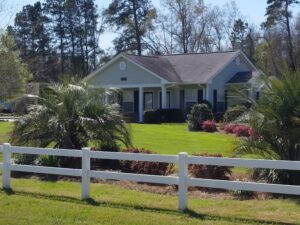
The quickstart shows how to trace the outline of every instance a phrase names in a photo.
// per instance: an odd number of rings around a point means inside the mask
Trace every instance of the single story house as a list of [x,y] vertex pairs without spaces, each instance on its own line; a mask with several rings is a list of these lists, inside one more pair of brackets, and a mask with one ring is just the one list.
[[230,98],[234,96],[228,95],[227,86],[236,85],[248,86],[249,93],[253,96],[258,96],[253,80],[259,76],[259,72],[247,57],[240,51],[228,51],[211,53],[163,55],[145,56],[141,56],[123,53],[119,54],[110,61],[84,78],[83,82],[94,88],[104,88],[118,91],[107,99],[107,101],[118,102],[121,106],[122,112],[127,115],[132,115],[141,122],[143,121],[143,115],[145,110],[164,108],[175,108],[184,110],[192,106],[205,100],[209,101],[212,105],[215,113],[223,113],[230,104]]

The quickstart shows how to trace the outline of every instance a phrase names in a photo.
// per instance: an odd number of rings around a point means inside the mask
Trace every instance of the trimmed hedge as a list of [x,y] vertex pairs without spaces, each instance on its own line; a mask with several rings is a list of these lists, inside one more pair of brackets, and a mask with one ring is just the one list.
[[[209,179],[228,180],[229,180],[232,173],[232,167],[219,166],[209,165],[201,165],[191,164],[193,165],[189,165],[189,173],[190,173],[192,177],[198,178]],[[210,157],[214,157],[221,158],[224,156],[221,154],[216,154],[202,153],[200,154],[193,154],[193,156]]]
[[[129,173],[143,174],[158,175],[164,176],[169,175],[174,173],[174,164],[163,163],[159,162],[155,162],[135,161],[130,161],[126,160],[124,161],[120,161],[121,169],[122,172]],[[124,150],[121,152],[132,153],[152,154],[156,154],[156,153],[149,150],[142,149],[136,148],[129,148]]]
[[158,109],[154,110],[149,110],[145,111],[144,116],[144,123],[152,124],[167,123],[181,123],[185,122],[185,116],[182,110],[178,109]]

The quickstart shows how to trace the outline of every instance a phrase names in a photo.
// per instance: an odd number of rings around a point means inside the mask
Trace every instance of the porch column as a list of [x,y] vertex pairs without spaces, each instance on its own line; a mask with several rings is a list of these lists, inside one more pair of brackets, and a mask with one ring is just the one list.
[[104,91],[104,103],[106,104],[110,103],[109,102],[108,89],[105,88]]
[[162,98],[162,109],[166,109],[167,107],[167,99],[166,86],[164,85],[161,86],[161,90],[162,96],[161,94]]
[[143,87],[139,87],[139,122],[143,122],[144,118],[143,119],[144,113],[144,99],[143,92],[144,94],[144,89]]
[[210,84],[209,86],[208,82],[205,88],[205,93],[206,91],[205,98],[206,100],[210,102]]

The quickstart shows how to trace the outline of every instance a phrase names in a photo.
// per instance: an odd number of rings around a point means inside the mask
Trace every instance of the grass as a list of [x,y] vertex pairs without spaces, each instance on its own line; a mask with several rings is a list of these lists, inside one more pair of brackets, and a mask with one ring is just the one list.
[[193,132],[187,132],[187,124],[161,124],[157,125],[141,124],[131,124],[133,146],[147,149],[163,154],[177,154],[180,152],[188,152],[189,154],[196,153],[221,153],[226,156],[231,156],[233,152],[234,147],[234,143],[237,139],[231,136],[225,134],[217,133]]
[[177,210],[177,197],[133,190],[116,185],[108,184],[92,184],[91,189],[91,196],[94,198],[87,201],[80,201],[80,184],[75,182],[57,181],[59,182],[47,181],[41,181],[33,179],[12,179],[13,192],[0,190],[0,224],[41,224],[45,225],[56,224],[141,224],[215,224],[219,225],[224,224],[300,224],[300,205],[296,200],[288,199],[262,200],[248,200],[244,201],[211,199],[201,199],[189,198],[189,209],[185,214]]
[[8,142],[10,137],[10,132],[12,131],[13,123],[9,122],[0,122],[0,143]]
[[[132,140],[134,146],[151,150],[161,154],[177,154],[184,151],[190,154],[195,153],[203,153],[207,152],[212,153],[221,153],[227,156],[231,156],[233,151],[235,138],[226,134],[216,133],[194,132],[187,132],[187,124],[162,124],[158,125],[140,124],[131,124]],[[0,122],[0,143],[8,142],[10,134],[13,124],[10,122]]]

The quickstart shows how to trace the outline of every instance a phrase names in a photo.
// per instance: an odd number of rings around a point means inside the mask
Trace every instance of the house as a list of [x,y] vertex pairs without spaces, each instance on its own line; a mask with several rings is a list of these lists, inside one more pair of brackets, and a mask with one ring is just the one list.
[[215,113],[223,113],[230,104],[231,97],[228,93],[227,86],[240,85],[247,86],[248,94],[257,95],[253,80],[260,75],[258,71],[248,58],[240,51],[229,51],[227,52],[220,52],[200,54],[185,54],[167,55],[141,56],[122,53],[118,55],[103,66],[96,70],[86,77],[83,81],[93,88],[97,88],[101,87],[117,91],[106,100],[117,102],[121,105],[122,110],[124,114],[135,116],[141,123],[143,120],[143,115],[145,110],[164,108],[175,108],[184,110],[204,100],[209,101],[212,105]]

